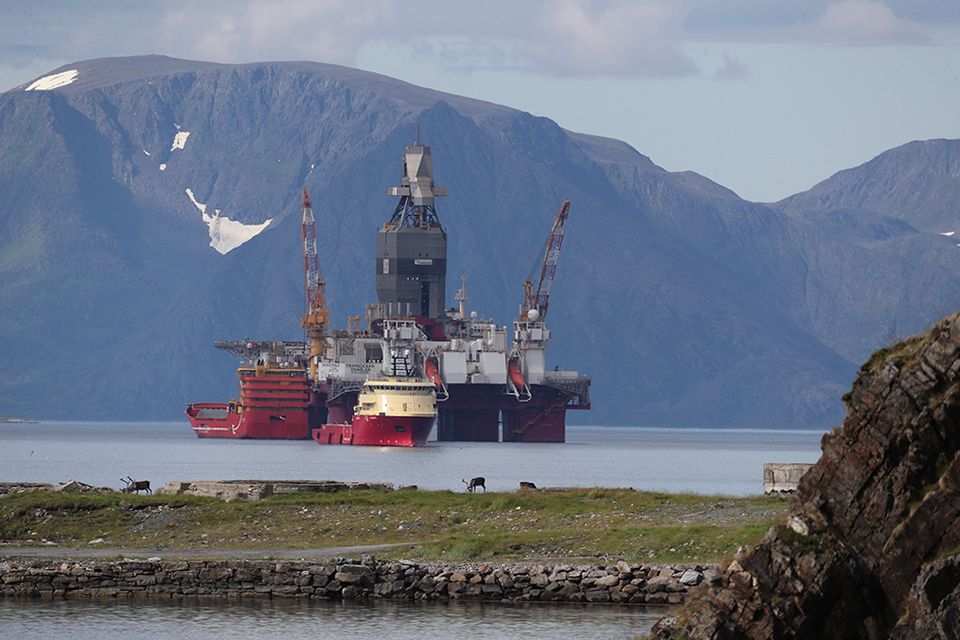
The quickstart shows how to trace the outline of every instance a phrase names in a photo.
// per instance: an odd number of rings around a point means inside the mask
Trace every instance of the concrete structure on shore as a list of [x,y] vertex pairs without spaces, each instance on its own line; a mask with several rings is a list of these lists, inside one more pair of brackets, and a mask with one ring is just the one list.
[[213,497],[229,501],[238,499],[256,501],[273,495],[291,493],[327,493],[357,490],[392,491],[394,487],[389,483],[368,483],[329,481],[283,480],[232,480],[210,481],[177,481],[168,482],[159,492],[163,494],[186,495]]
[[814,465],[805,463],[765,463],[763,470],[764,477],[763,484],[763,490],[765,494],[795,492],[801,477]]

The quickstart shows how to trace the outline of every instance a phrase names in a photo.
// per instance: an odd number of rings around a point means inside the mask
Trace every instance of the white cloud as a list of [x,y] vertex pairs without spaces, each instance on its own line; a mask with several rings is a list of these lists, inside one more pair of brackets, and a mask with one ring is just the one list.
[[696,72],[695,64],[681,49],[685,12],[680,4],[663,0],[624,0],[602,3],[579,0],[558,0],[541,3],[539,20],[530,39],[517,45],[515,51],[535,68],[562,75],[613,76],[643,75],[648,76],[671,76]]
[[817,19],[801,28],[801,35],[816,41],[845,44],[921,43],[928,41],[928,33],[917,23],[899,16],[881,0],[838,0],[831,3]]
[[417,39],[409,43],[396,39],[393,44],[399,47],[407,43],[419,58],[434,60],[445,69],[469,74],[480,69],[513,69],[520,66],[513,52],[513,42],[503,39],[495,39],[483,37],[442,37]]
[[369,0],[359,3],[348,0],[328,0],[321,2],[310,0],[253,0],[249,2],[209,2],[187,7],[176,5],[166,13],[160,25],[159,39],[165,49],[187,52],[192,56],[230,62],[260,60],[306,59],[347,64],[353,63],[360,47],[394,25],[402,24],[397,0]]
[[[582,76],[670,76],[697,72],[695,43],[816,42],[896,45],[954,37],[960,21],[956,0],[607,0],[485,0],[481,3],[452,3],[446,0],[169,0],[159,3],[135,3],[111,0],[110,11],[90,9],[85,4],[60,0],[50,3],[34,3],[27,9],[13,8],[17,3],[0,3],[0,77],[15,85],[73,60],[154,52],[178,57],[225,62],[249,62],[269,60],[310,60],[355,65],[365,47],[379,51],[396,51],[396,58],[412,53],[448,70],[523,68],[533,73]],[[734,64],[711,76],[718,79],[741,73]]]
[[716,80],[722,82],[731,82],[748,79],[750,75],[750,69],[746,62],[739,58],[729,55],[726,51],[723,54],[723,64],[713,73],[712,77]]
[[241,0],[234,2],[214,0],[190,6],[175,1],[165,10],[157,31],[158,49],[179,56],[228,62],[303,59],[354,65],[359,51],[369,43],[389,41],[435,58],[443,67],[465,71],[482,68],[522,68],[564,75],[651,76],[681,75],[697,71],[692,61],[681,49],[685,16],[684,3],[667,0],[543,0],[517,5],[507,0],[488,0],[481,8],[453,7],[444,0],[368,0],[360,3],[353,0]]

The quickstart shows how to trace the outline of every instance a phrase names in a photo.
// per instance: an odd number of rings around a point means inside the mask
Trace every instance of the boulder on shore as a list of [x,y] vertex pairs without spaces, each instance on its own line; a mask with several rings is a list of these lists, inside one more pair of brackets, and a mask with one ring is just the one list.
[[862,368],[846,400],[847,415],[843,425],[823,437],[821,459],[802,479],[791,504],[788,523],[771,529],[757,546],[741,551],[720,576],[678,611],[656,623],[650,635],[661,640],[738,638],[746,640],[774,638],[953,639],[960,637],[960,367],[960,314],[935,324],[931,331],[877,352]]

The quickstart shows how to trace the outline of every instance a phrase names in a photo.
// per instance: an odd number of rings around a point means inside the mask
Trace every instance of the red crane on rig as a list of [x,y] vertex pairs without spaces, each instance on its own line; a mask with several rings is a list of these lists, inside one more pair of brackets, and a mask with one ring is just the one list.
[[[548,235],[536,289],[534,289],[530,276],[523,284],[523,300],[518,318],[514,323],[514,347],[509,356],[507,369],[509,393],[517,398],[521,402],[529,402],[532,398],[532,392],[524,374],[525,367],[530,365],[527,359],[537,354],[538,364],[533,367],[542,370],[543,362],[543,350],[550,335],[544,323],[549,304],[549,297],[556,271],[563,239],[565,222],[569,214],[570,202],[565,199]],[[522,426],[520,432],[527,428]]]
[[[521,308],[520,319],[545,321],[546,315],[549,303],[549,295],[555,276],[564,234],[564,225],[569,213],[570,202],[565,200],[556,217],[548,236],[537,287],[535,291],[529,277],[523,284],[524,300]],[[536,310],[538,318],[531,318],[528,313],[532,310]]]
[[302,228],[306,305],[306,312],[301,319],[301,324],[306,333],[311,357],[310,373],[315,375],[316,359],[323,354],[325,345],[324,336],[328,323],[329,313],[325,305],[325,280],[320,272],[316,236],[316,227],[308,190],[303,188]]

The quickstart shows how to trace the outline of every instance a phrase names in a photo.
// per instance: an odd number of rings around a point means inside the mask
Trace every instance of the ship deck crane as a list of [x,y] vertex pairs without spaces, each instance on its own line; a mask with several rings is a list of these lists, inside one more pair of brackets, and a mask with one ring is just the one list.
[[328,325],[329,313],[325,305],[325,280],[320,271],[316,235],[316,227],[308,189],[303,189],[303,204],[301,225],[303,245],[306,304],[306,312],[301,319],[301,324],[305,331],[309,348],[311,377],[315,377],[317,360],[323,353],[325,346],[324,334]]

